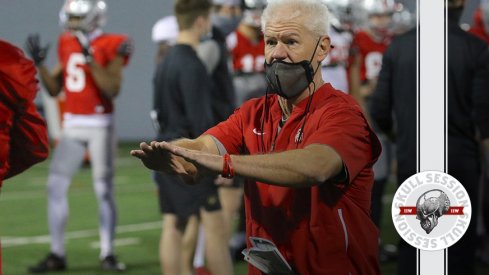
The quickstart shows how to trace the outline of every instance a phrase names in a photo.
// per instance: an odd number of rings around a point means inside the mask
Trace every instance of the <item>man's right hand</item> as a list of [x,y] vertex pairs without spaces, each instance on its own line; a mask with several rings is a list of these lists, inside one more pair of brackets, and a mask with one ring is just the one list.
[[47,55],[49,48],[50,44],[47,44],[43,47],[41,47],[39,34],[35,33],[37,34],[32,34],[27,37],[26,44],[25,46],[28,53],[33,60],[36,66],[41,66],[43,63]]

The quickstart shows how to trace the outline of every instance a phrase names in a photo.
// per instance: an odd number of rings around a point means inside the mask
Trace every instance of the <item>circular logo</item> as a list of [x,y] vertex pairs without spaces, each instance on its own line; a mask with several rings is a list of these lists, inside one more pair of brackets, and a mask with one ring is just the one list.
[[461,238],[468,228],[470,222],[472,210],[469,196],[462,184],[456,179],[448,174],[437,171],[425,171],[416,174],[405,180],[397,190],[394,196],[392,204],[392,217],[395,228],[401,237],[412,246],[422,250],[430,250],[428,251],[441,250],[447,248],[454,244]]

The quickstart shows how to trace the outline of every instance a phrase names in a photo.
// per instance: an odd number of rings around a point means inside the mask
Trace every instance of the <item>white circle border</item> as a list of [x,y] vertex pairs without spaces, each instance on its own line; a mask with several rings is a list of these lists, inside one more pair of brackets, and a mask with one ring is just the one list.
[[[393,224],[397,232],[402,239],[412,246],[421,250],[430,251],[436,251],[446,249],[461,239],[469,227],[472,214],[472,208],[470,198],[464,186],[454,177],[446,173],[433,170],[428,170],[412,175],[399,186],[392,200],[391,211]],[[463,198],[451,202],[451,206],[464,206],[463,211],[464,215],[455,216],[456,220],[454,225],[444,234],[440,237],[431,237],[423,232],[419,233],[417,228],[412,228],[407,221],[407,219],[416,219],[416,216],[400,215],[400,206],[416,206],[415,203],[413,205],[404,203],[409,199],[409,193],[404,192],[407,189],[413,189],[410,193],[415,190],[428,187],[426,186],[435,186],[446,193],[451,198],[457,198],[454,193],[462,194]],[[443,221],[439,220],[439,223]]]

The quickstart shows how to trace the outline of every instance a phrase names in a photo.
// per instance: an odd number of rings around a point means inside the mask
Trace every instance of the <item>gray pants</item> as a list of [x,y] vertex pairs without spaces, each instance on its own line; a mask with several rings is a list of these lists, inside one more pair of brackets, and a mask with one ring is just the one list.
[[114,239],[116,220],[116,210],[113,192],[113,185],[115,141],[114,129],[110,127],[72,127],[63,129],[59,143],[56,147],[50,167],[50,173],[48,179],[48,215],[49,227],[52,240],[51,247],[51,252],[60,255],[65,255],[64,238],[65,225],[68,217],[68,206],[67,193],[73,176],[79,169],[82,163],[86,149],[89,151],[91,163],[93,184],[99,205],[100,237],[101,251],[100,256],[104,257],[112,253],[112,243]]

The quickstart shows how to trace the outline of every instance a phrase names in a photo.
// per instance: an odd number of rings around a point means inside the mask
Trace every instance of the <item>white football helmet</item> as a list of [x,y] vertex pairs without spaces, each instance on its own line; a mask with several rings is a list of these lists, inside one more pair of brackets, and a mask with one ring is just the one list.
[[259,28],[261,25],[261,16],[266,6],[267,2],[266,0],[244,0],[243,3],[243,7],[244,7],[242,23],[248,25]]
[[[86,32],[90,32],[96,29],[105,25],[106,19],[106,12],[107,6],[105,0],[66,0],[59,13],[60,23],[61,26],[67,29],[74,30],[80,30]],[[70,17],[79,17],[80,19],[76,24],[70,23]]]
[[258,9],[263,10],[266,6],[267,5],[267,1],[265,0],[243,0],[244,4],[244,9]]
[[395,34],[401,34],[415,26],[416,21],[416,17],[414,13],[409,11],[409,10],[404,8],[401,3],[399,8],[394,12],[392,16],[393,26],[393,30]]
[[394,31],[394,22],[391,17],[398,11],[400,10],[401,6],[393,0],[362,0],[362,8],[364,11],[363,18],[364,16],[363,25],[365,26],[370,30],[373,35],[379,39],[382,39],[387,36],[391,35]]
[[330,21],[331,25],[340,30],[345,30],[349,31],[353,30],[355,26],[358,22],[356,22],[361,7],[359,0],[323,0],[330,12]]
[[376,15],[393,14],[396,10],[398,6],[396,2],[393,0],[364,0],[363,2],[363,6],[366,11],[368,15]]

